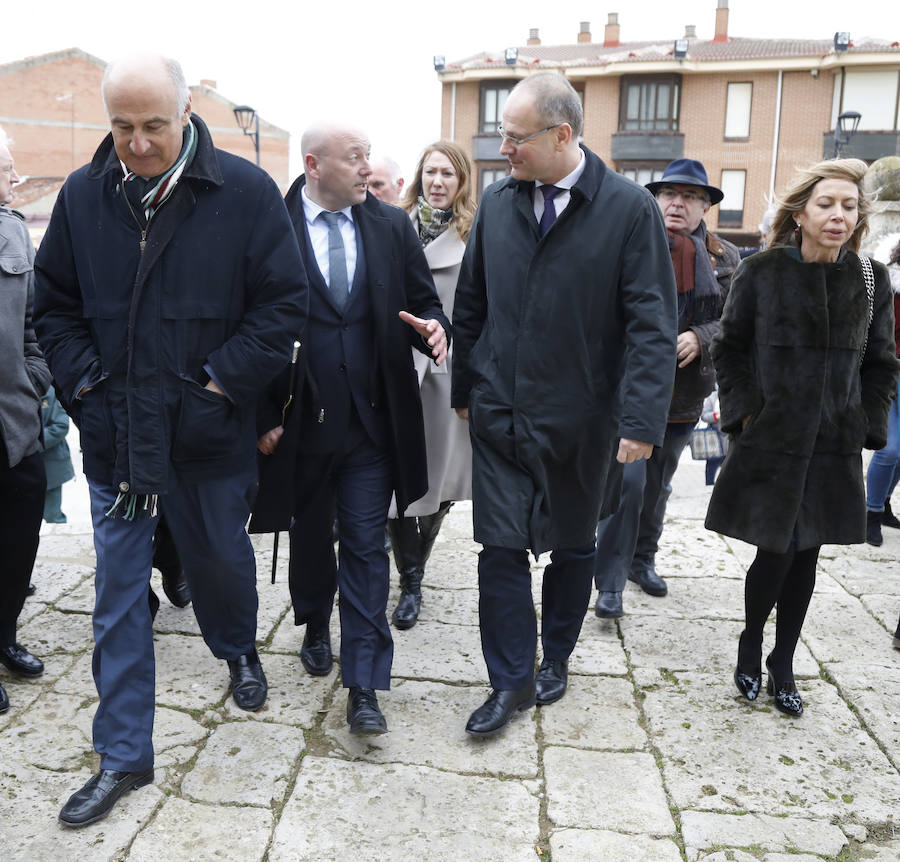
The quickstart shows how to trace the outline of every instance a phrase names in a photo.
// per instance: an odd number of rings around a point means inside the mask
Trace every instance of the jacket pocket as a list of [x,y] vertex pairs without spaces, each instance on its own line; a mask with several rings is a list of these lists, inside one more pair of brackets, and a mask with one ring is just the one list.
[[108,404],[107,387],[103,385],[104,375],[80,398],[74,400],[72,417],[80,431],[81,447],[84,451],[103,455],[111,461],[115,450],[115,440],[111,411]]
[[0,254],[0,272],[9,276],[20,276],[33,270],[33,266],[28,260],[24,253],[15,252],[10,254]]
[[239,412],[228,398],[205,388],[192,380],[184,379],[179,414],[173,441],[172,458],[177,462],[212,460],[238,454],[241,442],[241,418]]

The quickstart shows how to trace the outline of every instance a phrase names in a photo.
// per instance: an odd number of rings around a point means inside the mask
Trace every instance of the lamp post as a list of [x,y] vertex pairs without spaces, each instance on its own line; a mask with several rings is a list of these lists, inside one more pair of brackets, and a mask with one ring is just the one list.
[[[260,165],[259,121],[258,115],[255,109],[247,105],[235,106],[233,110],[236,121],[244,134],[250,136],[253,140],[255,148],[256,162],[256,166]],[[251,123],[254,127],[251,131]]]
[[861,113],[854,111],[845,111],[840,114],[835,125],[834,136],[834,153],[833,158],[839,158],[841,147],[849,142],[857,130],[861,119]]

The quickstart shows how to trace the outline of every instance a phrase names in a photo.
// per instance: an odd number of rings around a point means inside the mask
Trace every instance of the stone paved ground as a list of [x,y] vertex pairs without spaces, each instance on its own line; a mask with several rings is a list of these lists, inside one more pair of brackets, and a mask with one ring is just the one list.
[[[477,623],[476,556],[468,506],[455,507],[437,543],[427,577],[421,623],[395,635],[394,685],[380,700],[391,729],[387,736],[357,740],[347,733],[339,674],[316,680],[304,674],[297,655],[303,632],[292,625],[284,554],[278,560],[278,583],[268,584],[272,540],[256,542],[260,574],[259,641],[271,692],[266,708],[252,716],[235,709],[228,694],[227,669],[206,651],[190,609],[178,610],[164,602],[155,624],[157,652],[156,782],[123,798],[109,818],[79,831],[64,830],[55,822],[59,807],[98,765],[89,736],[96,699],[90,673],[93,550],[84,516],[83,479],[66,488],[71,525],[45,528],[34,580],[39,588],[20,619],[20,640],[44,658],[48,669],[41,679],[25,683],[0,670],[13,706],[0,720],[0,856],[4,860],[191,860],[507,862],[607,862],[887,860],[900,860],[900,653],[890,646],[900,607],[900,531],[887,530],[884,547],[824,548],[819,579],[795,665],[807,711],[799,721],[778,714],[765,694],[753,705],[741,700],[730,681],[742,613],[742,578],[753,549],[706,532],[701,523],[708,497],[700,465],[686,458],[678,472],[658,568],[669,580],[669,597],[651,599],[629,584],[622,621],[600,621],[590,611],[571,662],[570,690],[562,702],[517,716],[498,739],[473,740],[463,730],[466,718],[487,694]],[[544,557],[533,569],[536,600]]]

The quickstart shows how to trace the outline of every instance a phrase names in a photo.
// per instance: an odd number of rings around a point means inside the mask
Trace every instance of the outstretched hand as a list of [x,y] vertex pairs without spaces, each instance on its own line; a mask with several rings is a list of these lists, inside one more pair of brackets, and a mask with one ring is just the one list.
[[448,346],[446,334],[443,327],[437,319],[422,319],[401,310],[398,315],[403,321],[411,326],[423,337],[430,348],[436,364],[441,365],[446,359]]

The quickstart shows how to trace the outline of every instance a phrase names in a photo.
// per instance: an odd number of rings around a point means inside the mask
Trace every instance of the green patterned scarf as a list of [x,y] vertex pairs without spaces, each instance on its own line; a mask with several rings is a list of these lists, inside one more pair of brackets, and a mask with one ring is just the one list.
[[442,210],[431,207],[422,196],[419,196],[417,204],[419,227],[419,236],[425,246],[442,234],[448,228],[453,215],[452,209]]

